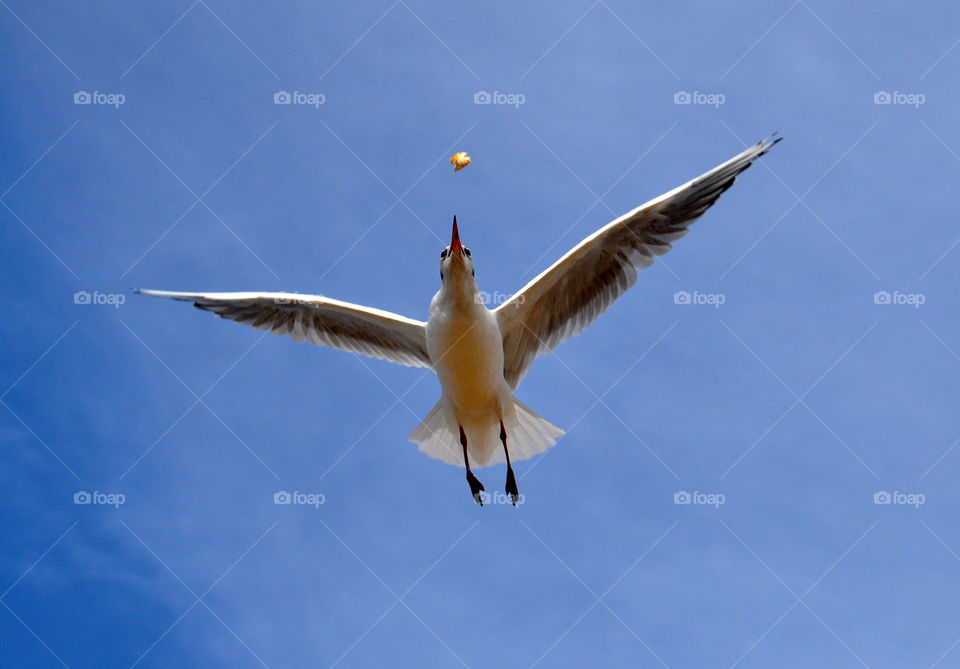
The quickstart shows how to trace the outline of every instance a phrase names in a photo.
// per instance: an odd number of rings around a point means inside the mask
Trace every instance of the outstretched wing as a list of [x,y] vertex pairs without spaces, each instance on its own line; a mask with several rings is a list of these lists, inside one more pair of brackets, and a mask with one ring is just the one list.
[[782,138],[769,138],[749,148],[737,156],[699,177],[643,205],[610,223],[585,239],[495,310],[503,337],[505,379],[516,388],[537,355],[550,351],[561,342],[582,331],[637,280],[637,271],[653,264],[654,258],[671,250],[671,242],[687,234],[689,228],[734,182],[736,177]]
[[431,367],[431,362],[426,349],[425,323],[388,312],[319,296],[290,293],[246,292],[197,293],[139,290],[143,294],[193,302],[196,307],[213,312],[219,316],[278,334],[287,334],[297,341],[304,341],[379,358],[410,366]]

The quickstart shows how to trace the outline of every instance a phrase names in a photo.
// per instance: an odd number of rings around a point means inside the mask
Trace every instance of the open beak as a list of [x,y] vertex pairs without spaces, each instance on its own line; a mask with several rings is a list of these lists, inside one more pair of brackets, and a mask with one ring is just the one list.
[[454,216],[453,223],[451,246],[451,253],[456,253],[462,255],[462,247],[459,236],[457,221],[456,216]]

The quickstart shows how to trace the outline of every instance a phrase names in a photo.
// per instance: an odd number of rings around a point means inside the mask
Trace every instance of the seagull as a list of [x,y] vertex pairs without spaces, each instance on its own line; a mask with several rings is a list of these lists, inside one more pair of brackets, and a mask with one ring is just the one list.
[[510,298],[492,310],[486,306],[477,285],[471,250],[461,244],[456,215],[453,219],[451,243],[439,253],[441,285],[430,304],[426,323],[389,312],[316,295],[275,292],[224,292],[202,293],[138,290],[142,294],[188,301],[221,317],[301,340],[410,366],[432,368],[441,384],[441,398],[407,438],[428,456],[464,469],[473,499],[483,507],[486,491],[471,468],[507,463],[505,489],[515,507],[520,498],[512,463],[533,457],[554,445],[565,432],[536,413],[513,395],[535,359],[583,330],[637,281],[637,270],[649,267],[733,184],[737,176],[782,139],[774,135],[752,146],[721,165],[623,215],[587,237]]

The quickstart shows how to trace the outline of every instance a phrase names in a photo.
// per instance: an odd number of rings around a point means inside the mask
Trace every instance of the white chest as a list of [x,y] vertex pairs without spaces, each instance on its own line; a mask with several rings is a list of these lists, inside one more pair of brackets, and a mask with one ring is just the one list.
[[427,347],[445,394],[459,407],[467,411],[482,410],[495,400],[499,386],[503,381],[503,352],[501,335],[495,316],[481,303],[447,300],[439,293],[432,303],[427,329]]

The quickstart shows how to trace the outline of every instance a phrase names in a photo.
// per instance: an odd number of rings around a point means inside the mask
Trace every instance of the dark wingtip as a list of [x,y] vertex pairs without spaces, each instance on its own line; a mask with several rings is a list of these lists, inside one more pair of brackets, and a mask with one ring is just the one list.
[[781,141],[782,141],[783,137],[779,136],[779,132],[774,132],[766,138],[758,142],[757,146],[762,149],[756,154],[756,158],[762,156],[771,148]]

